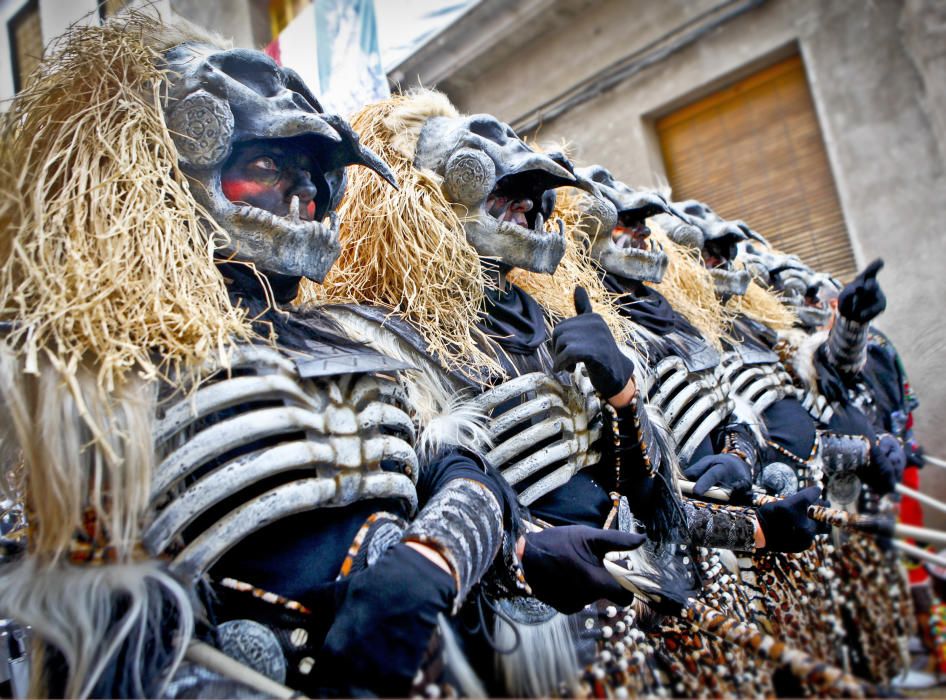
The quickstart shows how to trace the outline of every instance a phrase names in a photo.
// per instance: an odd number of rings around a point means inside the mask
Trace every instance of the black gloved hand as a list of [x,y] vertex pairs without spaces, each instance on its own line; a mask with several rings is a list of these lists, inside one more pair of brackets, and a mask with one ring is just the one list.
[[904,469],[906,465],[906,456],[898,440],[890,434],[882,434],[870,450],[870,463],[858,468],[858,477],[876,493],[882,495],[892,492],[902,478]]
[[875,318],[886,309],[886,298],[876,279],[876,275],[884,266],[883,260],[878,259],[873,262],[840,292],[838,299],[838,312],[847,319],[865,324]]
[[526,534],[522,563],[526,580],[538,599],[567,614],[579,611],[586,605],[597,600],[606,599],[621,605],[630,605],[634,595],[618,584],[601,562],[607,552],[636,549],[647,539],[644,535],[613,530],[605,530],[582,525],[572,525],[551,528],[538,532]]
[[717,486],[731,490],[730,501],[736,504],[751,502],[752,474],[751,467],[742,459],[735,454],[722,453],[703,457],[684,470],[683,474],[690,481],[696,481],[694,488],[694,495],[703,496],[710,487]]
[[391,548],[372,566],[353,575],[338,609],[335,620],[327,635],[315,667],[319,685],[345,696],[363,695],[366,689],[375,695],[406,697],[423,658],[436,625],[438,613],[450,611],[456,591],[453,577],[407,545],[400,543]]
[[607,400],[622,392],[633,375],[634,362],[622,353],[613,335],[602,317],[593,311],[587,292],[581,287],[575,287],[574,300],[577,316],[560,321],[553,330],[552,339],[554,371],[566,370],[571,371],[579,361],[584,363],[593,387]]
[[813,544],[814,536],[820,532],[819,524],[807,516],[807,508],[813,504],[827,506],[827,502],[820,499],[820,487],[812,486],[778,501],[760,506],[757,511],[758,520],[766,541],[765,548],[772,551],[785,552],[801,552],[806,550]]
[[904,446],[904,450],[907,461],[907,466],[922,468],[925,466],[926,461],[923,447],[914,440],[908,440]]

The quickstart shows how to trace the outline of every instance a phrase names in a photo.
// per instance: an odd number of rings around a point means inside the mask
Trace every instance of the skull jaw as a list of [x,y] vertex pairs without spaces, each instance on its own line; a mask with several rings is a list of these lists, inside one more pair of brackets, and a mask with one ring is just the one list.
[[237,205],[229,201],[221,192],[219,170],[206,174],[185,171],[191,181],[191,191],[196,201],[203,206],[217,224],[229,235],[230,241],[218,248],[221,254],[239,261],[253,263],[259,271],[293,277],[305,277],[320,284],[340,254],[340,244],[337,221],[334,213],[329,216],[329,225],[314,221],[294,221],[254,207]]
[[236,215],[227,216],[221,224],[230,235],[230,244],[221,248],[222,253],[231,255],[234,259],[253,263],[260,271],[293,277],[305,277],[319,284],[323,281],[341,252],[337,228],[316,222],[306,222],[302,225],[287,225],[277,220],[275,224],[262,222],[248,221]]
[[709,269],[709,271],[714,283],[714,287],[717,295],[724,298],[728,298],[732,296],[741,296],[745,294],[750,280],[750,275],[748,271],[744,270],[727,270],[719,268]]
[[506,222],[502,227],[496,219],[482,213],[474,219],[466,219],[463,224],[467,239],[481,257],[494,259],[507,266],[541,274],[553,274],[564,256],[565,248],[564,237],[556,233],[527,231],[521,227],[514,227]]
[[610,273],[627,279],[658,284],[662,281],[668,265],[668,257],[662,249],[645,250],[634,248],[621,249],[614,246],[609,238],[597,237],[592,246],[591,255],[603,269]]

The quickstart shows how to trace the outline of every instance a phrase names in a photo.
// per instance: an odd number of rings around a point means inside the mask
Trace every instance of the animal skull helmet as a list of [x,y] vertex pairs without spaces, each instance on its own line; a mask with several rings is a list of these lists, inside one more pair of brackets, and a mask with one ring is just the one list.
[[578,203],[583,212],[582,229],[591,242],[591,255],[606,272],[630,279],[659,283],[667,269],[668,259],[661,245],[650,237],[650,231],[645,222],[650,217],[665,215],[672,227],[691,225],[659,193],[642,190],[636,190],[615,179],[608,169],[598,165],[576,170],[577,175],[593,182],[597,189],[598,196],[584,195]]
[[555,271],[565,252],[564,224],[560,218],[547,231],[546,226],[555,207],[555,188],[577,183],[570,164],[561,154],[543,154],[533,150],[517,136],[511,127],[486,113],[463,117],[433,117],[424,122],[415,151],[414,167],[431,170],[442,178],[442,189],[462,220],[467,239],[480,256],[497,260],[502,266],[549,274]]
[[678,231],[668,231],[668,235],[679,244],[695,247],[694,243],[699,243],[703,263],[712,276],[717,294],[724,298],[745,295],[751,277],[747,270],[735,268],[733,264],[737,255],[737,245],[748,238],[749,227],[742,221],[728,221],[721,218],[706,204],[693,200],[688,200],[678,205],[687,216],[691,224],[699,230],[699,236],[694,237],[689,230],[681,237]]
[[783,303],[793,309],[801,326],[810,331],[818,330],[828,323],[833,313],[827,301],[841,289],[839,283],[827,274],[817,272],[804,263],[795,255],[781,254],[747,241],[740,244],[738,257],[756,282],[775,291]]
[[[180,155],[180,166],[191,182],[193,196],[230,236],[221,253],[252,263],[265,272],[321,281],[339,254],[338,226],[334,211],[344,191],[346,165],[366,165],[394,185],[394,177],[380,157],[361,145],[346,121],[326,112],[294,71],[279,66],[262,52],[243,49],[223,50],[204,44],[184,43],[166,52],[163,59],[170,79],[166,99],[167,123]],[[221,186],[221,175],[237,148],[252,142],[277,142],[283,147],[303,152],[312,165],[308,174],[315,189],[310,216],[300,217],[299,197],[287,203],[285,216],[226,197]]]

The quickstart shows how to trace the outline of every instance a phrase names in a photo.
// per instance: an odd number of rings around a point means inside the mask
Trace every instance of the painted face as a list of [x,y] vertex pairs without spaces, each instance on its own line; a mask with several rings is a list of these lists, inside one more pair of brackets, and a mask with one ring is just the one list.
[[233,204],[247,204],[279,216],[288,216],[295,210],[302,221],[312,221],[316,219],[318,189],[313,180],[318,181],[319,166],[310,155],[292,147],[291,141],[269,141],[249,141],[237,145],[223,168],[221,178],[221,187],[224,194]]

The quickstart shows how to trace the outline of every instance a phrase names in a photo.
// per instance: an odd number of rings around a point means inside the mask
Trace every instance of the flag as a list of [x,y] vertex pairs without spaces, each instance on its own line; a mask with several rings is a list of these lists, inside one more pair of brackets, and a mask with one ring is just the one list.
[[373,0],[316,0],[300,12],[264,51],[281,64],[296,71],[321,102],[326,111],[348,116],[366,103],[388,97],[390,93],[380,54],[376,18]]
[[316,39],[320,95],[329,110],[344,115],[349,115],[365,104],[388,97],[390,93],[380,54],[374,0],[315,0]]

